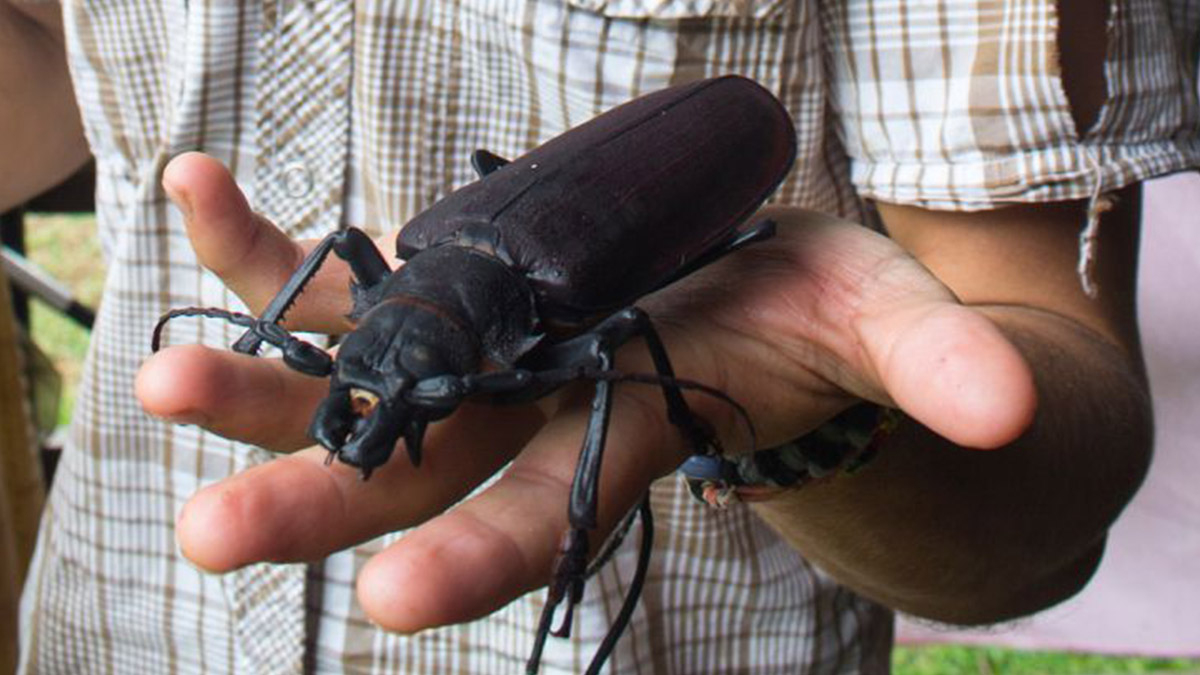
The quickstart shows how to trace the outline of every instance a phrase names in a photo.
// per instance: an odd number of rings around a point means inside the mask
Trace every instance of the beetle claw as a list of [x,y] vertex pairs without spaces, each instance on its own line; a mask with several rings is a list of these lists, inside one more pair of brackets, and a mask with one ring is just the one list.
[[554,606],[565,601],[566,605],[559,627],[550,632],[556,637],[570,637],[573,620],[574,609],[582,600],[587,564],[588,542],[587,530],[580,528],[571,528],[564,534],[559,553],[554,564],[553,577],[550,586],[547,606],[553,611]]

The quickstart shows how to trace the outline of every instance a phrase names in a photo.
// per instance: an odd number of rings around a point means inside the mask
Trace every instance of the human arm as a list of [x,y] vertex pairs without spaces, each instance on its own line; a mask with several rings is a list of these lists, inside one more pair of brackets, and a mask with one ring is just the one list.
[[0,212],[7,210],[61,182],[86,161],[88,151],[67,68],[60,8],[58,2],[22,2],[18,0],[0,0],[0,149]]
[[[995,453],[967,453],[910,422],[889,439],[876,467],[850,480],[832,481],[761,507],[759,511],[810,556],[837,570],[841,580],[873,597],[916,614],[950,622],[985,623],[1028,613],[1071,595],[1088,580],[1102,553],[1106,528],[1140,483],[1149,460],[1152,435],[1149,402],[1138,341],[1134,303],[1138,245],[1137,187],[1124,190],[1100,223],[1092,279],[1100,289],[1095,298],[1086,295],[1076,271],[1081,254],[1080,235],[1088,218],[1086,201],[1027,205],[970,212],[935,211],[879,203],[879,209],[891,237],[951,289],[962,302],[993,322],[1020,351],[1036,381],[1037,414],[1030,429]],[[1108,96],[1105,60],[1107,8],[1073,0],[1058,4],[1057,62],[1078,142],[1097,123]],[[1005,146],[992,134],[988,152],[1003,159]],[[865,155],[891,153],[879,138]],[[906,565],[891,557],[924,549]],[[1092,152],[1081,143],[1073,152]],[[1025,395],[1010,391],[1013,401]]]

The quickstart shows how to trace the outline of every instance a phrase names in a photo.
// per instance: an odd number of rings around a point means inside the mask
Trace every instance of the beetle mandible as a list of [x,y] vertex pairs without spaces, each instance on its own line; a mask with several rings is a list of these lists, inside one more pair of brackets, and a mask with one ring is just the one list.
[[[647,315],[632,303],[748,244],[772,236],[774,225],[769,220],[738,230],[779,185],[795,160],[795,134],[788,112],[766,89],[746,78],[726,76],[661,90],[621,105],[509,162],[482,149],[470,158],[480,179],[449,194],[401,228],[396,252],[404,264],[393,272],[365,233],[352,227],[326,236],[257,318],[219,309],[189,308],[168,311],[155,328],[152,346],[157,351],[164,323],[177,316],[206,316],[227,319],[248,328],[232,349],[254,355],[263,342],[279,347],[288,366],[306,374],[330,378],[330,392],[315,412],[308,433],[338,460],[360,468],[364,478],[387,460],[401,437],[410,460],[419,465],[426,425],[449,416],[467,396],[487,396],[499,403],[533,400],[579,378],[595,381],[593,406],[570,496],[569,525],[553,573],[528,672],[536,672],[546,635],[568,635],[573,607],[580,601],[588,573],[588,533],[596,527],[597,490],[614,383],[631,378],[613,371],[614,352],[629,339],[644,339],[658,374],[641,378],[662,387],[670,419],[697,453],[717,451],[712,432],[690,410],[680,390],[694,387],[733,401],[710,388],[675,377],[666,351]],[[288,333],[278,323],[331,251],[348,262],[353,275],[353,330],[344,337],[336,358]],[[628,620],[645,575],[651,532],[648,505],[642,500],[643,540],[637,573],[621,611],[588,671],[597,671]],[[567,602],[560,629],[550,631],[555,609],[563,600]]]

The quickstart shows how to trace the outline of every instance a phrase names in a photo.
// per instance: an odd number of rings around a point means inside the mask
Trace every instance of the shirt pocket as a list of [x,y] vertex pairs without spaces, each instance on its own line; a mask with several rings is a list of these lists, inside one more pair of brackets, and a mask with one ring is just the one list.
[[734,18],[765,19],[781,14],[787,3],[797,0],[563,0],[567,5],[612,18],[629,19],[678,20],[726,17]]

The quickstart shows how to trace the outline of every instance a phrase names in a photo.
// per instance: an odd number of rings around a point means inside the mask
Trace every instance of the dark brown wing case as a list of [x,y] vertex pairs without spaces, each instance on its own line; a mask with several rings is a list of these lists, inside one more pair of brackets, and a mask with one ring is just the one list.
[[398,245],[401,250],[423,250],[467,226],[491,226],[498,232],[498,251],[531,282],[544,320],[578,321],[624,306],[670,279],[675,272],[712,247],[723,243],[775,191],[795,159],[795,133],[789,114],[769,91],[747,78],[727,76],[666,89],[635,99],[564,133],[483,178],[456,191],[413,219],[402,231]]

